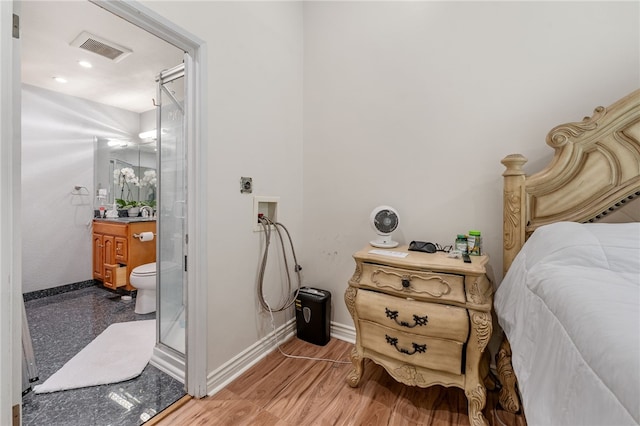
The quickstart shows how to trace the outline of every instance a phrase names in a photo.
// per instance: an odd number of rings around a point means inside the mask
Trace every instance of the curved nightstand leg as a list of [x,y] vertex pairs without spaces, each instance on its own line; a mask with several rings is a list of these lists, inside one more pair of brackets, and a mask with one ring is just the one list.
[[488,360],[486,348],[492,333],[492,318],[490,312],[482,311],[469,310],[471,324],[471,328],[467,347],[466,376],[464,389],[468,400],[468,405],[469,421],[472,426],[489,426],[482,412],[485,407],[487,391],[484,385],[484,380],[488,376],[489,370]]
[[348,384],[352,387],[357,387],[359,384],[363,374],[364,360],[363,358],[359,356],[356,348],[353,348],[351,355],[351,360],[353,364],[354,368],[350,372],[347,377]]
[[468,401],[468,405],[469,419],[471,426],[489,426],[483,414],[482,411],[486,403],[486,390],[484,386],[479,384],[473,388],[465,391]]
[[512,413],[517,413],[520,408],[519,398],[516,389],[516,379],[511,360],[511,347],[506,337],[504,337],[500,346],[500,348],[496,356],[496,365],[499,379],[502,386],[499,393],[499,402],[504,409]]

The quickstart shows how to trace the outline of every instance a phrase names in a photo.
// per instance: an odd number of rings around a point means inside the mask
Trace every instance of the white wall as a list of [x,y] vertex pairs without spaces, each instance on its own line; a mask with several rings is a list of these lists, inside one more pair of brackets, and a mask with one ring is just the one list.
[[[380,204],[390,204],[400,210],[401,224],[394,237],[404,244],[415,238],[449,244],[457,233],[480,228],[495,271],[501,271],[502,169],[500,158],[517,151],[530,157],[530,170],[538,170],[553,154],[544,143],[546,132],[559,123],[583,119],[597,105],[610,103],[639,86],[638,3],[467,2],[144,2],[145,6],[206,41],[208,62],[209,259],[209,372],[217,369],[271,331],[268,318],[260,314],[255,287],[262,238],[252,231],[252,197],[239,192],[240,176],[253,176],[256,195],[281,196],[281,219],[291,230],[307,284],[332,291],[335,322],[350,326],[352,322],[341,298],[354,268],[351,255],[374,237],[367,220],[371,209]],[[281,292],[270,282],[269,295]]]
[[608,105],[640,86],[640,30],[638,2],[306,2],[304,12],[304,209],[303,258],[307,282],[334,294],[334,322],[353,325],[341,296],[355,268],[351,254],[365,246],[374,236],[367,219],[375,206],[387,203],[400,211],[400,226],[393,238],[405,244],[413,240],[452,243],[457,233],[480,229],[498,281],[502,275],[502,157],[520,152],[529,158],[528,171],[537,171],[551,158],[553,150],[544,143],[547,132],[556,125],[581,119],[599,105]]
[[[94,182],[94,137],[129,138],[138,134],[140,114],[53,92],[23,84],[22,99],[22,213],[23,275],[22,292],[25,293],[92,279],[91,224],[95,199]],[[71,195],[75,185],[85,186],[91,195]]]
[[[208,109],[208,197],[209,311],[209,371],[213,371],[272,331],[269,316],[261,313],[257,296],[257,271],[263,244],[262,233],[253,232],[253,195],[280,197],[278,218],[287,226],[299,251],[302,245],[302,67],[302,2],[166,2],[148,1],[144,5],[207,42],[208,90],[206,101]],[[279,295],[285,294],[278,268],[278,262],[270,262],[264,287],[268,302],[274,305],[279,303]],[[253,177],[254,194],[240,194],[240,180],[242,176]],[[277,327],[292,315],[274,315]],[[276,260],[276,245],[271,247],[271,258]]]

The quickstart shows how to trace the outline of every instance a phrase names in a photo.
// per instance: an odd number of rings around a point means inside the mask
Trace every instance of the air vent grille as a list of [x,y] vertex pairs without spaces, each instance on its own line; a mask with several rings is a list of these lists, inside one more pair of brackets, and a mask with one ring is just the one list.
[[86,50],[90,51],[113,60],[124,53],[120,50],[112,47],[93,39],[89,38],[83,43],[79,47]]
[[89,51],[116,62],[118,62],[133,52],[129,49],[87,32],[83,32],[70,43],[70,45],[76,47]]

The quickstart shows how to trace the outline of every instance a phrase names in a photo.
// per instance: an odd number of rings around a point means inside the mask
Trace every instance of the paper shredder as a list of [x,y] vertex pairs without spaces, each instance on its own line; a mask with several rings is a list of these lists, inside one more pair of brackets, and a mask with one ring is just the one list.
[[316,345],[324,346],[330,341],[331,295],[329,291],[306,287],[301,287],[295,302],[297,337],[300,339]]

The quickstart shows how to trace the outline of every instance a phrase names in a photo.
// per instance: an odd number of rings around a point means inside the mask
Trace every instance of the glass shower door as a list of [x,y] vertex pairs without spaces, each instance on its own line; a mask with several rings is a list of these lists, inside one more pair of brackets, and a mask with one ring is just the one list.
[[186,148],[184,126],[184,64],[160,73],[158,84],[158,97],[160,104],[157,113],[158,131],[157,135],[158,145],[159,184],[158,205],[158,262],[157,266],[158,304],[158,332],[159,342],[183,355],[185,354],[186,262],[186,205],[187,188],[186,169]]

